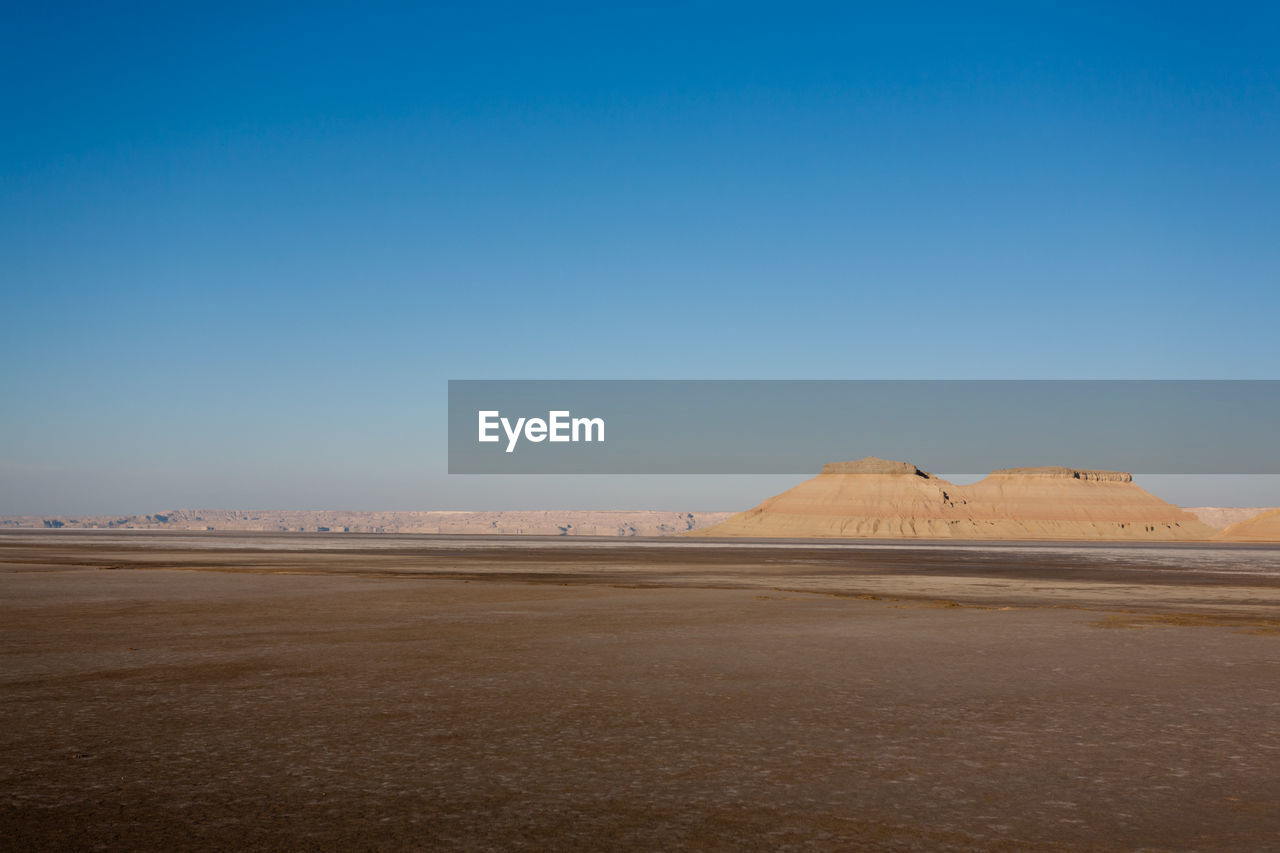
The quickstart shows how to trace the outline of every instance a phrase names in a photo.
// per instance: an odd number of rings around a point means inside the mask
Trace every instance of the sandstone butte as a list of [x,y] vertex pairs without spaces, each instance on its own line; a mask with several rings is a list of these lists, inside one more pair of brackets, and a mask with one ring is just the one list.
[[1253,542],[1280,542],[1280,509],[1274,509],[1259,516],[1228,526],[1217,538],[1228,541]]
[[1005,540],[1212,540],[1219,532],[1178,507],[1160,499],[1134,484],[1129,473],[1054,467],[1019,468],[996,470],[980,482],[958,486],[905,463],[868,457],[858,461],[827,464],[819,475],[720,523],[683,535],[711,537],[1000,539]]

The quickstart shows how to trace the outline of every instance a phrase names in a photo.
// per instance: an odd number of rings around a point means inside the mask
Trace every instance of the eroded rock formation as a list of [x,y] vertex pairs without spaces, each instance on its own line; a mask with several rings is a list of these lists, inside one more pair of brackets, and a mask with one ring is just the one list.
[[1006,539],[1115,540],[1208,540],[1217,533],[1194,516],[1136,486],[1129,473],[1057,467],[998,469],[980,482],[961,487],[905,463],[870,457],[853,462],[830,463],[818,476],[725,521],[686,535],[716,537]]

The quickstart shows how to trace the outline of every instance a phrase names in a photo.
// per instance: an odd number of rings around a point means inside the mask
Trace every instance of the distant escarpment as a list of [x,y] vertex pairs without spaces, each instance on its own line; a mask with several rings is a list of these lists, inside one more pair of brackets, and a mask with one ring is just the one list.
[[819,475],[722,522],[686,535],[712,537],[1002,539],[1021,540],[1203,540],[1213,538],[1217,531],[1181,509],[1158,498],[1134,484],[1130,473],[1051,466],[997,470],[978,483],[962,486],[948,482],[907,463],[869,457],[858,461],[827,464]]
[[196,509],[142,515],[100,516],[20,516],[0,517],[0,529],[12,528],[201,531],[248,531],[342,533],[496,534],[585,536],[662,536],[691,531],[727,518],[731,513],[640,511],[389,511]]

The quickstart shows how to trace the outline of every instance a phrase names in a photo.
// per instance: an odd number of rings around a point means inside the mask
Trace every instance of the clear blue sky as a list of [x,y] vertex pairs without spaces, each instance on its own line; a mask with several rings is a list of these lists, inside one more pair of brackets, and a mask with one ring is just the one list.
[[[455,8],[150,4],[10,5],[0,32],[0,513],[133,512],[181,506],[405,508],[591,507],[737,508],[759,499],[758,482],[456,478],[445,476],[445,380],[455,378],[1277,378],[1280,346],[1280,8],[1273,4],[1058,5],[1026,2],[983,6],[879,4],[865,8],[676,4],[603,11],[584,6]],[[1253,486],[1241,500],[1280,503],[1280,488]],[[1228,498],[1214,490],[1169,495],[1185,502]]]

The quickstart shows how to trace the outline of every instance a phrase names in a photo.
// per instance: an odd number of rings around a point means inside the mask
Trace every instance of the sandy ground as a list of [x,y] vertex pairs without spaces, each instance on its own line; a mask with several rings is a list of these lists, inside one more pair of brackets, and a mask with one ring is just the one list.
[[1280,549],[1260,547],[617,542],[350,537],[338,548],[325,536],[110,534],[0,534],[0,708],[0,847],[7,849],[852,849],[915,850],[1280,849]]

